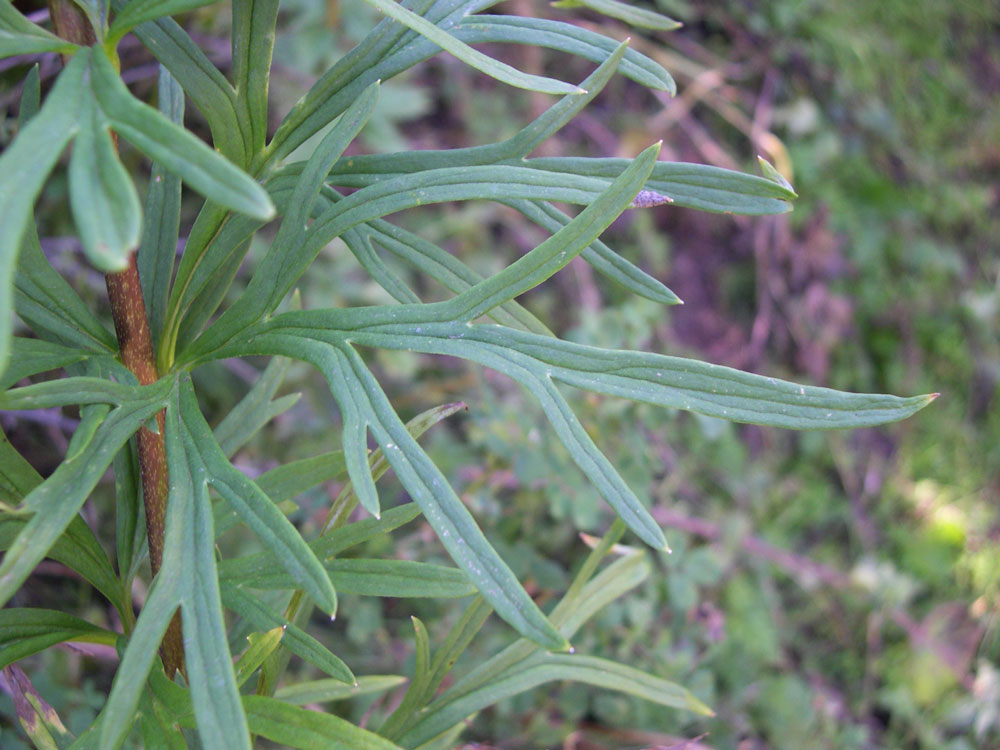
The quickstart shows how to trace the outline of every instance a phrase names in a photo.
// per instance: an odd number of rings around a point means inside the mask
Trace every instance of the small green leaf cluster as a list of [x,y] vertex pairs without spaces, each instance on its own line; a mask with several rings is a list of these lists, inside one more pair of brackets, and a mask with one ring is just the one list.
[[[601,241],[602,232],[625,211],[694,209],[755,215],[784,212],[796,194],[769,165],[762,178],[711,167],[658,161],[659,143],[632,159],[530,158],[532,151],[591,102],[617,72],[653,89],[673,94],[673,79],[655,61],[604,36],[563,22],[482,13],[492,0],[369,0],[386,18],[315,83],[268,138],[268,86],[278,0],[233,0],[231,79],[218,69],[171,15],[207,4],[205,0],[80,1],[96,41],[85,47],[57,37],[0,0],[0,57],[58,52],[68,61],[43,102],[37,69],[24,80],[19,134],[0,158],[0,408],[15,410],[78,406],[82,417],[62,463],[44,480],[5,438],[1,443],[0,603],[8,603],[46,556],[72,568],[117,608],[124,631],[118,634],[52,609],[14,608],[0,611],[0,664],[6,666],[64,640],[116,645],[122,657],[105,706],[91,729],[59,746],[118,748],[135,732],[147,747],[184,747],[192,729],[206,748],[250,748],[255,735],[295,748],[452,748],[470,716],[497,701],[554,680],[572,680],[637,696],[673,708],[707,714],[711,711],[684,688],[634,668],[573,652],[569,639],[592,615],[651,574],[644,550],[616,544],[627,529],[655,550],[668,547],[660,527],[575,415],[559,385],[727,419],[797,429],[840,429],[905,419],[931,398],[841,393],[650,352],[609,350],[561,340],[516,299],[580,257],[617,285],[662,305],[680,302],[668,288]],[[618,516],[554,609],[545,613],[522,586],[418,440],[423,432],[461,407],[447,404],[404,423],[357,348],[404,350],[466,359],[510,376],[537,399],[560,442]],[[381,83],[443,50],[499,82],[563,97],[508,141],[459,149],[362,156],[343,156],[373,112]],[[299,706],[393,689],[404,679],[394,675],[359,676],[305,628],[313,605],[334,616],[338,590],[372,597],[472,598],[461,619],[433,655],[427,628],[415,619],[416,667],[399,707],[368,729]],[[73,218],[87,259],[102,271],[117,272],[136,252],[160,379],[142,386],[118,357],[118,341],[43,255],[33,217],[34,202],[70,142],[69,193]],[[550,234],[548,240],[486,279],[441,247],[385,219],[402,210],[444,201],[489,200],[509,206]],[[308,362],[323,376],[340,410],[341,450],[288,463],[251,480],[230,463],[235,451],[296,399],[275,397],[290,359]],[[338,237],[395,304],[346,308],[278,311],[323,248]],[[135,435],[161,415],[169,478],[163,560],[137,618],[130,591],[150,545],[143,532]],[[213,432],[201,410],[190,372],[212,360],[263,355],[274,358],[255,386]],[[487,41],[532,44],[578,55],[598,65],[579,85],[523,73],[469,46]],[[457,567],[342,554],[420,517],[431,527]],[[132,32],[160,62],[158,109],[135,99],[118,74],[117,44]],[[518,634],[519,641],[440,691],[455,661],[493,612]],[[114,564],[78,513],[108,468],[114,469],[117,520]],[[319,536],[307,541],[288,518],[299,494],[335,477],[348,480]],[[277,216],[278,228],[243,293],[226,307],[227,294],[257,232]],[[676,27],[670,19],[611,0],[569,2],[656,31]],[[145,204],[118,158],[114,132],[154,162]],[[184,675],[165,675],[156,654],[178,610],[184,632]],[[246,524],[262,545],[258,553],[219,560],[215,539],[234,524]],[[429,303],[381,258],[378,247],[454,294]],[[53,720],[36,699],[20,718],[38,747],[55,746]],[[205,198],[177,262],[182,182]],[[390,468],[414,502],[383,511],[375,481]],[[312,683],[279,686],[291,653],[328,675]],[[209,123],[214,150],[182,127],[185,94]],[[250,635],[248,647],[234,663],[228,635],[233,622]],[[326,133],[308,160],[287,162],[298,146],[321,131]],[[22,380],[60,367],[68,377],[24,385]],[[286,592],[284,611],[258,592]],[[13,336],[12,310],[32,333]],[[556,203],[584,206],[571,217]]]

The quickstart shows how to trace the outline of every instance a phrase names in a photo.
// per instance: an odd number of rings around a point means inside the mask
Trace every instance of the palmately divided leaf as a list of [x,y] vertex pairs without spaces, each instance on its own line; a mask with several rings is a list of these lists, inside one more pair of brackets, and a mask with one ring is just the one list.
[[[503,364],[512,359],[534,372],[583,389],[667,407],[689,410],[723,419],[795,429],[838,429],[878,425],[907,418],[934,400],[935,394],[907,397],[878,394],[857,394],[798,384],[704,362],[646,352],[609,350],[486,324],[471,326],[460,323],[420,323],[420,312],[407,306],[367,309],[384,311],[377,318],[370,314],[365,324],[355,310],[289,312],[253,329],[269,336],[279,331],[330,342],[348,339],[362,345],[449,355],[475,361],[503,372],[511,369]],[[253,346],[244,344],[237,350],[267,354]],[[405,320],[412,315],[408,322],[394,325],[393,318]]]
[[[376,80],[387,80],[439,52],[439,46],[389,19],[385,19],[318,81],[309,92],[288,114],[269,145],[263,162],[270,164],[284,157],[346,109],[363,88]],[[571,53],[597,63],[603,62],[614,52],[618,42],[591,31],[567,24],[528,18],[472,14],[495,3],[491,0],[426,0],[411,5],[414,12],[424,13],[427,20],[468,44],[500,41],[535,44]],[[674,93],[674,84],[668,73],[654,61],[630,49],[625,55],[622,73],[644,85]]]
[[[486,539],[467,510],[436,466],[423,451],[394,411],[384,393],[355,352],[347,346],[335,347],[285,336],[272,338],[267,343],[274,348],[270,353],[296,357],[310,362],[322,372],[339,403],[352,399],[365,412],[360,415],[367,423],[397,476],[418,504],[452,558],[496,609],[499,614],[521,633],[549,649],[568,650],[568,643],[557,633]],[[363,479],[352,476],[352,483]],[[367,461],[363,473],[369,474]]]

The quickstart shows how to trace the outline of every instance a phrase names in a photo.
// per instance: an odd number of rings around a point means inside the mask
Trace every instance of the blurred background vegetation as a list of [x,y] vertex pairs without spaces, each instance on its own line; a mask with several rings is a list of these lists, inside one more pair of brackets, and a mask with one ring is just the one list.
[[[683,355],[841,389],[912,394],[941,391],[939,401],[904,424],[845,433],[799,433],[737,425],[591,395],[569,394],[581,419],[667,530],[674,554],[657,556],[657,574],[586,627],[575,646],[584,653],[605,654],[684,683],[718,712],[710,721],[577,685],[531,693],[480,714],[467,736],[496,748],[782,748],[1000,748],[1000,327],[1000,7],[995,2],[914,0],[775,0],[771,3],[658,0],[654,6],[686,24],[677,32],[642,34],[581,9],[556,9],[532,0],[508,0],[511,10],[598,26],[661,62],[679,80],[677,98],[658,97],[620,77],[585,112],[541,149],[547,155],[629,156],[663,138],[662,158],[754,171],[760,153],[792,181],[800,196],[793,214],[752,219],[665,208],[624,216],[604,239],[667,283],[687,304],[668,310],[607,285],[578,260],[524,302],[559,334],[582,341]],[[541,602],[557,596],[587,551],[577,532],[602,533],[612,518],[524,394],[501,376],[442,358],[378,351],[379,376],[405,417],[447,401],[466,400],[469,410],[427,434],[431,450],[498,548]],[[504,88],[444,55],[389,83],[359,145],[370,152],[467,146],[508,137],[549,104],[548,97]],[[377,20],[362,0],[282,1],[271,96],[277,118]],[[359,673],[404,673],[412,656],[411,613],[420,615],[440,641],[460,604],[345,598],[334,628],[317,620],[312,627]],[[503,207],[474,203],[415,211],[395,219],[438,242],[482,272],[494,271],[542,239]],[[253,475],[286,460],[338,447],[337,411],[321,380],[293,366],[286,387],[304,398],[238,455],[238,465]],[[111,673],[101,658],[53,648],[32,664],[34,684],[74,729],[98,711]],[[301,289],[305,306],[388,302],[338,241],[323,252]],[[58,268],[102,306],[103,281],[78,260],[62,182],[56,179],[39,207],[44,247]],[[112,614],[54,563],[34,578],[20,605],[77,600],[79,613],[101,623]],[[41,460],[73,431],[71,414],[2,425],[29,458]],[[525,46],[489,50],[528,71],[582,81],[591,65]],[[257,375],[229,362],[197,382],[208,408],[232,406]],[[371,543],[366,554],[446,560],[428,528]],[[227,68],[226,7],[218,3],[187,20],[218,64]],[[123,66],[136,91],[152,93],[156,65],[133,41]],[[2,70],[0,138],[9,138],[22,69]],[[481,660],[511,639],[510,630],[491,620],[463,663]],[[301,499],[300,522],[316,525],[339,486],[329,485]],[[22,748],[9,700],[0,696],[0,747]],[[86,511],[113,538],[110,490]],[[361,720],[371,701],[336,707]],[[388,477],[381,486],[385,505],[401,493]],[[427,300],[444,291],[416,279]],[[234,536],[228,554],[250,541]]]

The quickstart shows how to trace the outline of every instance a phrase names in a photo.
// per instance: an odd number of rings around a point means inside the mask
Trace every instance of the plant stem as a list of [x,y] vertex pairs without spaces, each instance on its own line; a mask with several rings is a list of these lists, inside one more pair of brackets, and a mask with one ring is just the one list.
[[[107,274],[105,278],[115,327],[123,363],[137,378],[141,385],[150,385],[159,378],[136,259],[136,252],[131,252],[125,270]],[[155,577],[162,563],[166,520],[166,509],[169,486],[164,434],[165,430],[164,411],[155,415],[159,429],[157,434],[143,426],[136,435],[151,568]],[[183,647],[180,618],[175,614],[164,638],[162,653],[167,674],[172,676],[177,669],[183,670]]]
[[[136,259],[134,250],[124,270],[107,274],[105,278],[123,364],[136,375],[140,385],[151,385],[159,378]],[[166,511],[169,484],[164,436],[165,426],[164,411],[156,415],[158,434],[142,426],[136,436],[151,567],[155,577],[162,563],[165,533]],[[80,8],[71,0],[49,0],[50,13],[55,31],[60,37],[79,45],[92,45],[96,40],[93,29]],[[180,615],[175,612],[165,636],[161,651],[167,674],[171,676],[178,670],[185,670]],[[116,147],[118,140],[112,134]]]
[[[96,39],[92,26],[81,8],[70,0],[49,0],[48,4],[54,31],[60,37],[78,45],[89,46],[95,43]],[[69,55],[64,55],[64,61],[68,59]]]

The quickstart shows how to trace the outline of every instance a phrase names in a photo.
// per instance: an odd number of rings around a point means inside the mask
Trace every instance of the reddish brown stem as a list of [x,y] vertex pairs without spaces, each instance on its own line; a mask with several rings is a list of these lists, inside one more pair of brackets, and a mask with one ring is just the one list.
[[[124,270],[106,275],[106,283],[123,364],[137,376],[140,385],[150,385],[159,378],[135,255],[133,251]],[[142,426],[137,435],[137,444],[151,567],[154,576],[159,572],[163,557],[168,489],[169,485],[164,434],[164,414],[162,410],[156,417],[159,428],[158,434]],[[49,0],[50,13],[56,34],[79,45],[91,45],[96,41],[93,29],[79,7],[70,0]],[[162,644],[162,655],[168,676],[185,667],[180,617],[175,612]]]
[[[136,259],[133,251],[124,270],[106,275],[106,284],[123,363],[137,378],[141,385],[150,385],[159,378]],[[164,415],[162,411],[156,415],[158,434],[142,426],[137,434],[137,444],[151,566],[154,577],[158,572],[162,563],[165,533],[167,500],[169,485],[164,434],[165,430]],[[168,676],[184,668],[183,644],[180,617],[174,614],[162,644],[162,655]]]

